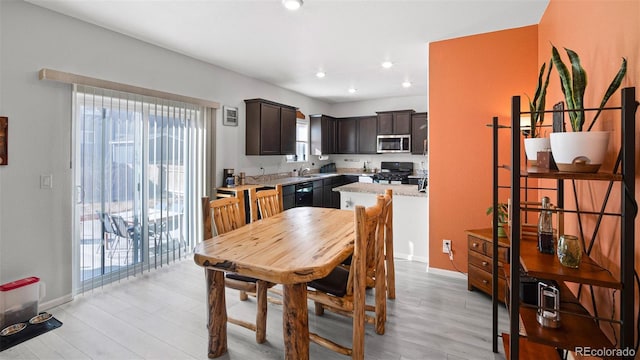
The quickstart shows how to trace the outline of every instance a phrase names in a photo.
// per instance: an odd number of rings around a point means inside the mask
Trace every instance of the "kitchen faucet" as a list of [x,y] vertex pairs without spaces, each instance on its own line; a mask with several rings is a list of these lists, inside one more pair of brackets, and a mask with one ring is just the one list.
[[310,171],[310,168],[303,168],[301,167],[299,172],[299,176],[303,176],[304,175]]

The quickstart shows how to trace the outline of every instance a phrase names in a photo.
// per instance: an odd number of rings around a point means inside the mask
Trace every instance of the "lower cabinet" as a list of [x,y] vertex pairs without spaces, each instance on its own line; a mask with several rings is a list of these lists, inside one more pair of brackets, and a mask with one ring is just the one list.
[[295,185],[286,185],[288,186],[283,186],[283,209],[286,210],[290,209],[294,207],[295,207]]
[[[333,208],[340,209],[340,193],[333,191],[333,188],[349,183],[358,182],[358,176],[352,175],[342,175],[338,176],[332,176],[327,178],[315,180],[313,182],[313,200],[312,207],[318,207]],[[283,186],[283,207],[285,211],[296,206],[295,195],[295,185]]]
[[313,182],[313,207],[323,207],[323,180],[317,180]]
[[[468,242],[468,290],[478,289],[489,295],[492,295],[492,277],[493,261],[492,256],[493,250],[492,228],[487,229],[473,230],[467,230]],[[506,280],[504,274],[504,263],[508,264],[509,248],[508,238],[499,238],[498,249],[498,300],[505,303],[505,292]]]
[[334,186],[334,182],[336,181],[337,177],[330,177],[332,178],[322,179],[323,183],[322,192],[323,196],[322,207],[329,208],[335,208],[335,204],[334,195],[332,190]]

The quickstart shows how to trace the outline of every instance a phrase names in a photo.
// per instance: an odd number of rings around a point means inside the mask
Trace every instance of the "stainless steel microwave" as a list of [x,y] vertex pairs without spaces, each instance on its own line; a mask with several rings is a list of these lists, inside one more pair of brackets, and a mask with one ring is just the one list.
[[382,153],[411,152],[411,135],[377,135],[377,153]]

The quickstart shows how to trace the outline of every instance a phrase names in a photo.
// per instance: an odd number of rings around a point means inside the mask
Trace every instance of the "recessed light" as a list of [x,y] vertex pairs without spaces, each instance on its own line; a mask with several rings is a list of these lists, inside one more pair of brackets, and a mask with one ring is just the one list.
[[408,88],[412,86],[411,82],[407,81],[404,81],[402,84],[402,85],[404,88]]
[[319,71],[316,73],[316,77],[320,78],[324,78],[326,75],[327,74],[323,71]]
[[352,87],[353,88],[350,88],[349,87],[348,92],[353,94],[354,93],[358,90],[356,89]]
[[388,69],[392,67],[393,65],[394,64],[390,61],[384,61],[381,65],[383,68]]
[[303,4],[303,0],[282,0],[283,5],[288,9],[291,10],[295,10],[299,9],[302,5]]

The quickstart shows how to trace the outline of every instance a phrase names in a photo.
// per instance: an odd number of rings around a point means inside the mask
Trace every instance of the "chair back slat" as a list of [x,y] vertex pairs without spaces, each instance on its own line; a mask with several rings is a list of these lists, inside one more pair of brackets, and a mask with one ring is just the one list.
[[386,217],[383,213],[385,228],[384,237],[384,252],[386,271],[387,295],[389,299],[395,299],[395,267],[394,263],[393,234],[393,191],[390,189],[386,189],[385,194],[385,201],[387,201]]
[[204,236],[205,239],[211,238],[214,235],[219,235],[237,229],[245,224],[244,218],[240,215],[242,214],[241,207],[243,206],[239,199],[235,197],[225,198],[209,201],[207,197],[203,197],[202,202],[203,208]]
[[378,195],[376,201],[375,205],[370,207],[356,206],[355,213],[356,238],[354,246],[354,250],[347,285],[347,295],[351,295],[354,288],[354,275],[359,271],[358,267],[362,267],[361,269],[365,274],[374,271],[376,266],[376,244],[381,232],[382,227],[381,218],[385,202],[383,195]]
[[258,211],[261,219],[267,218],[277,214],[283,211],[282,185],[278,184],[275,189],[263,190],[257,192],[253,191],[250,192],[250,201],[252,209],[252,213],[251,215],[252,221],[258,220]]
[[209,239],[213,237],[213,229],[211,215],[211,210],[209,197],[204,196],[201,200],[203,220],[203,240]]

